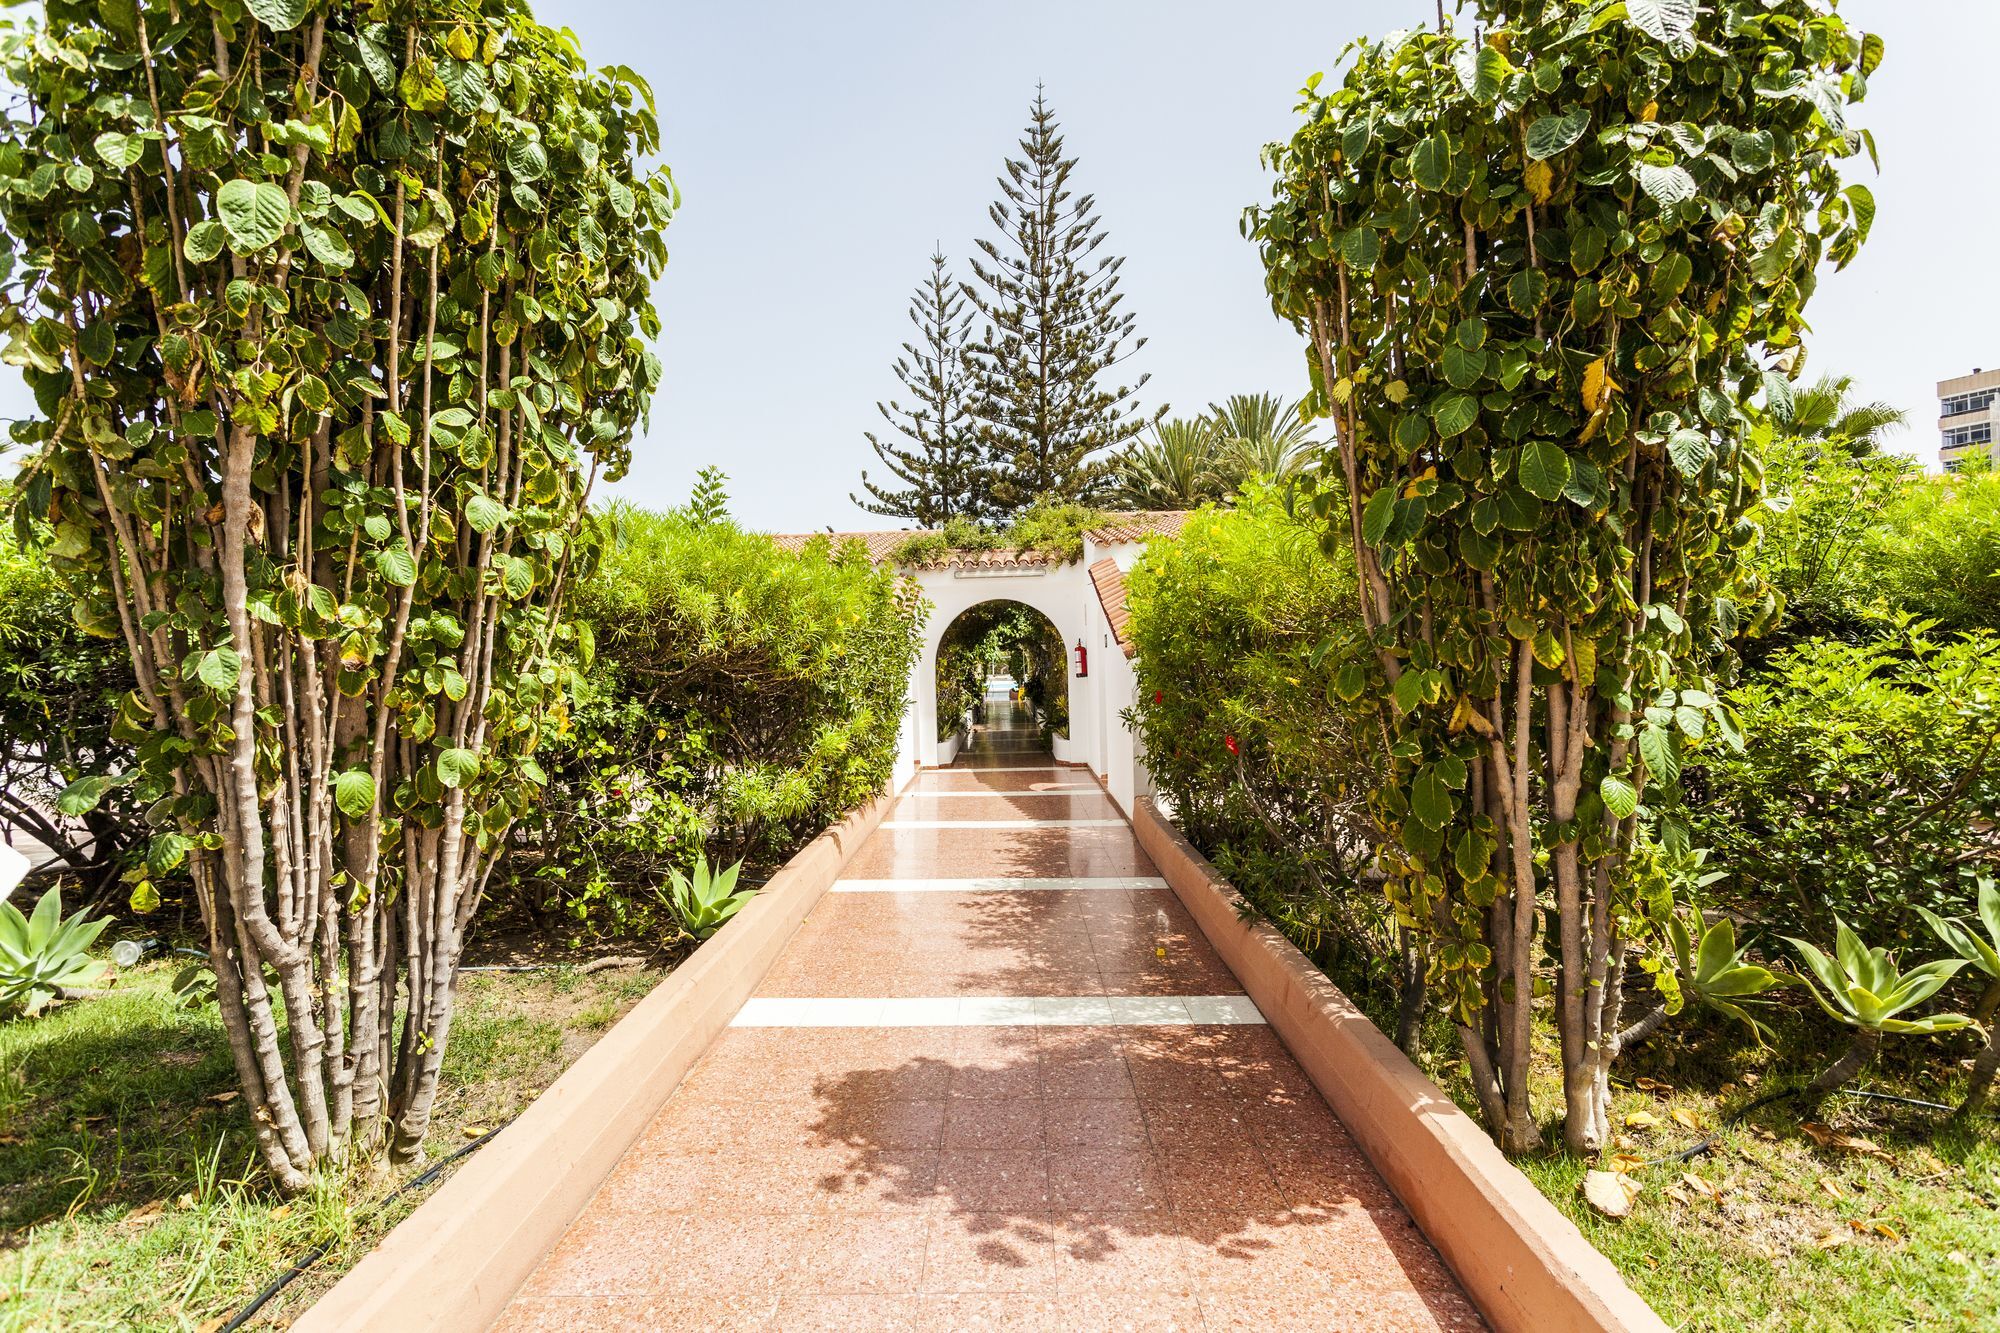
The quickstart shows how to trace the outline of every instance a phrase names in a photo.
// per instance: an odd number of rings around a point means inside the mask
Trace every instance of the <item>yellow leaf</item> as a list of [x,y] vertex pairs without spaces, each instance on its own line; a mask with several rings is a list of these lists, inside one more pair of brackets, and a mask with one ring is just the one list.
[[1385,393],[1392,403],[1400,404],[1407,398],[1409,390],[1407,385],[1401,378],[1389,382],[1384,388]]
[[1670,1113],[1672,1118],[1675,1122],[1688,1129],[1698,1131],[1702,1128],[1701,1122],[1695,1113],[1684,1107],[1674,1107]]
[[1552,167],[1545,161],[1533,161],[1528,163],[1524,169],[1524,182],[1534,203],[1546,203],[1552,191],[1553,175]]
[[1344,406],[1350,401],[1354,388],[1354,383],[1352,379],[1343,377],[1332,386],[1331,395],[1337,404]]
[[1871,1229],[1877,1234],[1892,1242],[1900,1242],[1901,1238],[1898,1232],[1890,1226],[1879,1221],[1871,1224]]
[[1717,1189],[1710,1183],[1692,1172],[1682,1174],[1681,1183],[1695,1192],[1707,1198],[1713,1199],[1717,1197]]
[[1827,1177],[1819,1177],[1818,1182],[1819,1186],[1828,1196],[1836,1201],[1845,1202],[1848,1196],[1839,1183]]
[[1585,368],[1582,387],[1582,404],[1585,410],[1594,414],[1608,408],[1612,394],[1617,387],[1610,377],[1608,367],[1608,357],[1599,357]]
[[1657,118],[1659,107],[1657,101],[1649,101],[1640,112],[1640,120],[1647,122],[1654,122]]
[[1651,1128],[1656,1127],[1662,1123],[1658,1116],[1647,1110],[1641,1109],[1628,1113],[1624,1122],[1629,1128]]

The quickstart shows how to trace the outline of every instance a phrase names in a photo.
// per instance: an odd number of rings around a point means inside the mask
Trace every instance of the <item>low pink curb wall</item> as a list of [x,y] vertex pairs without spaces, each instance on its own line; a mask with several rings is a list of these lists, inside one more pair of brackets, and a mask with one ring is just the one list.
[[1264,1015],[1491,1323],[1505,1333],[1582,1333],[1588,1329],[1662,1333],[1668,1328],[1570,1222],[1501,1154],[1484,1132],[1283,935],[1264,920],[1240,916],[1241,897],[1159,812],[1151,799],[1141,799],[1133,821],[1141,845]]
[[884,795],[825,832],[792,858],[725,927],[686,959],[487,1146],[477,1153],[292,1326],[301,1333],[340,1333],[381,1329],[477,1330],[491,1325],[680,1083],[684,1074],[751,995],[799,926],[882,818],[894,798]]

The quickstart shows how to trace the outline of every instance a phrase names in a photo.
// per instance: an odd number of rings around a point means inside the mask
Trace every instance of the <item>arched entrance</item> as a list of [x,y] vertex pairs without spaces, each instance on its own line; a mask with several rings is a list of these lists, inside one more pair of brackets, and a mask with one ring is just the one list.
[[1029,605],[1009,599],[991,599],[965,609],[946,626],[937,646],[934,687],[937,702],[936,739],[943,746],[968,723],[984,722],[990,698],[1015,693],[1019,705],[1009,711],[1010,721],[1017,724],[1031,720],[1048,736],[1069,737],[1070,694],[1067,650],[1051,619]]
[[[951,734],[952,701],[947,699],[941,709],[938,689],[940,651],[954,626],[971,612],[975,622],[989,615],[977,609],[989,605],[1020,608],[1054,633],[1049,646],[1062,645],[1062,652],[1050,651],[1046,675],[1062,680],[1068,737],[1094,736],[1097,723],[1094,695],[1078,688],[1068,664],[1070,648],[1085,637],[1089,580],[1080,566],[1018,563],[998,568],[942,568],[921,570],[916,577],[933,609],[927,626],[925,650],[911,677],[914,735],[920,762],[935,764],[937,737]],[[1066,741],[1057,748],[1069,751]]]

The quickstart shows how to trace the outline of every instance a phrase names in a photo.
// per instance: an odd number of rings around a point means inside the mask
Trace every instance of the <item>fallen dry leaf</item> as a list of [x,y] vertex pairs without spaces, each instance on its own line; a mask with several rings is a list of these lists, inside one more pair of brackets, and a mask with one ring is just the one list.
[[1885,1223],[1877,1221],[1871,1224],[1870,1229],[1879,1235],[1893,1243],[1900,1243],[1902,1238],[1894,1228]]
[[485,1127],[480,1125],[468,1125],[463,1128],[463,1134],[466,1139],[476,1139],[486,1132]]
[[277,1207],[272,1210],[269,1216],[274,1220],[282,1220],[290,1215],[291,1211],[291,1205],[285,1204]]
[[1609,1155],[1606,1161],[1612,1171],[1626,1172],[1640,1168],[1645,1164],[1644,1158],[1635,1153],[1625,1152],[1620,1152]]
[[1818,1238],[1815,1242],[1816,1249],[1827,1250],[1847,1244],[1849,1237],[1849,1233],[1837,1229],[1826,1233]]
[[228,1320],[226,1316],[218,1316],[205,1321],[197,1327],[196,1333],[215,1333],[227,1324]]
[[1591,1170],[1586,1173],[1582,1189],[1587,1202],[1600,1213],[1613,1218],[1624,1218],[1630,1214],[1633,1202],[1643,1187],[1623,1173],[1609,1171]]
[[1672,1119],[1677,1123],[1690,1130],[1698,1131],[1703,1128],[1699,1117],[1692,1111],[1684,1107],[1673,1107],[1670,1113]]
[[1846,1201],[1849,1196],[1839,1184],[1830,1178],[1822,1176],[1817,1179],[1820,1187],[1828,1196],[1837,1201]]
[[1648,1077],[1640,1077],[1634,1080],[1634,1086],[1640,1090],[1662,1094],[1669,1094],[1674,1091],[1673,1085]]
[[1893,1156],[1871,1140],[1863,1137],[1853,1136],[1834,1130],[1821,1122],[1801,1122],[1800,1129],[1820,1148],[1833,1148],[1893,1162]]
[[1624,1121],[1627,1127],[1636,1128],[1650,1128],[1658,1126],[1662,1123],[1659,1117],[1648,1110],[1640,1109],[1627,1114]]
[[225,1090],[209,1096],[206,1100],[219,1105],[225,1105],[237,1099],[241,1094],[235,1090]]
[[1681,1181],[1686,1187],[1707,1198],[1714,1199],[1718,1197],[1718,1191],[1714,1185],[1692,1172],[1682,1174]]

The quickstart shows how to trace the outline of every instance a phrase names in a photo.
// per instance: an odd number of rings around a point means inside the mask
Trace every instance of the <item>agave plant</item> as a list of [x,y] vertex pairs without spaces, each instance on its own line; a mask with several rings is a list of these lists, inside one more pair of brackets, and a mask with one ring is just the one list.
[[1866,947],[1838,917],[1835,956],[1831,959],[1809,941],[1788,937],[1819,982],[1806,978],[1809,991],[1832,1018],[1856,1030],[1851,1047],[1808,1086],[1808,1097],[1820,1097],[1853,1079],[1874,1059],[1884,1034],[1929,1035],[1966,1027],[1973,1021],[1964,1015],[1949,1013],[1907,1019],[1897,1017],[1932,997],[1965,962],[1959,958],[1936,960],[1901,973],[1887,949]]
[[1745,961],[1749,944],[1738,945],[1733,921],[1725,916],[1703,929],[1701,912],[1697,908],[1693,914],[1694,927],[1701,931],[1698,942],[1685,919],[1678,913],[1670,919],[1668,931],[1683,995],[1751,1028],[1761,1042],[1772,1035],[1769,1028],[1747,1008],[1760,1002],[1751,998],[1787,984],[1786,978],[1762,966]]
[[710,937],[754,896],[755,890],[736,891],[735,886],[742,864],[740,860],[726,869],[712,874],[704,854],[698,853],[692,879],[677,870],[670,871],[670,891],[673,907],[689,934],[704,940]]
[[1961,922],[1938,917],[1927,909],[1919,909],[1946,945],[1986,977],[1985,988],[1974,1010],[1973,1020],[1985,1030],[1986,1042],[1974,1064],[1966,1094],[1957,1112],[1960,1117],[1975,1115],[1984,1109],[2000,1066],[2000,1026],[1993,1021],[2000,1010],[2000,885],[1987,878],[1978,883],[1977,915],[1987,937],[1983,939]]
[[90,947],[109,922],[108,917],[89,920],[80,912],[66,919],[62,918],[60,890],[52,889],[42,897],[30,918],[9,902],[0,902],[0,1011],[36,1014],[62,988],[87,986],[102,977],[107,964],[87,958]]

